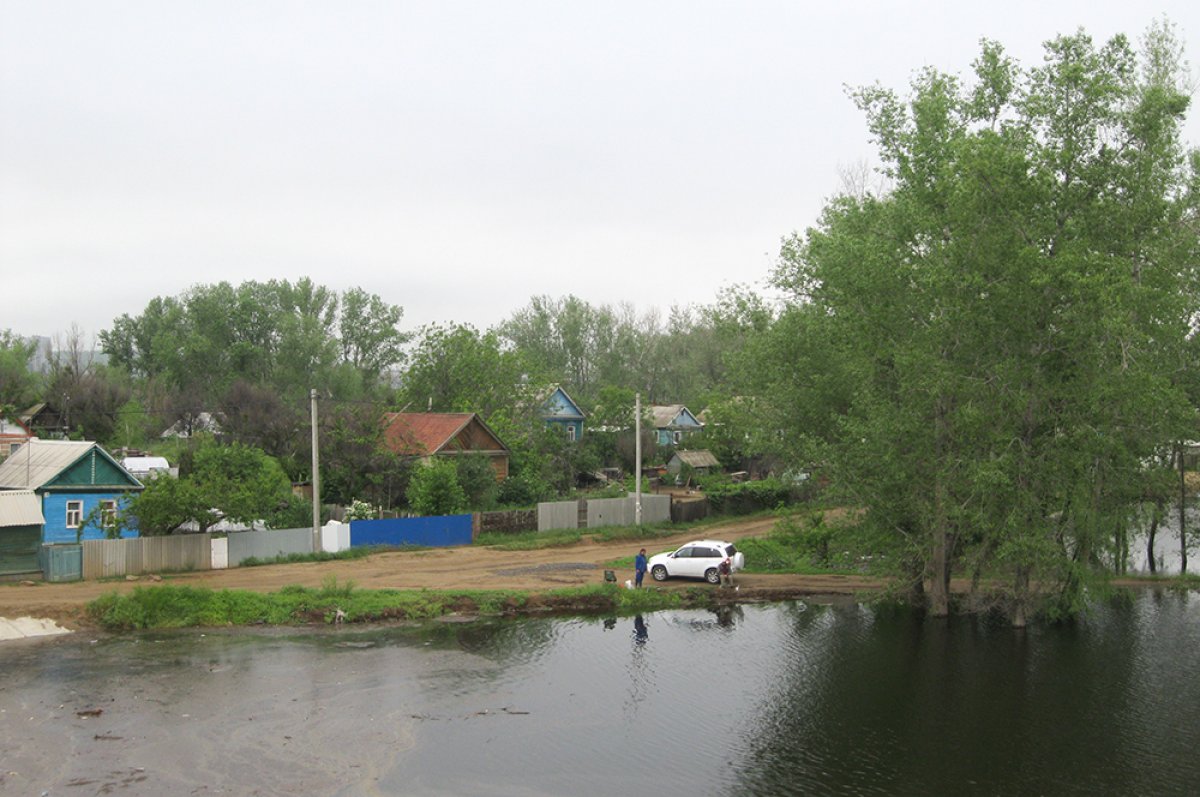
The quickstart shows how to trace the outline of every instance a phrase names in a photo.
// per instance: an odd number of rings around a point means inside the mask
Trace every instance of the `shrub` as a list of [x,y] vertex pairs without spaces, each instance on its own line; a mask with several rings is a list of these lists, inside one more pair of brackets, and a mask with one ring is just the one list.
[[766,510],[773,510],[786,505],[791,499],[790,489],[775,477],[763,480],[740,483],[720,483],[710,484],[705,493],[714,512],[729,515],[740,515]]

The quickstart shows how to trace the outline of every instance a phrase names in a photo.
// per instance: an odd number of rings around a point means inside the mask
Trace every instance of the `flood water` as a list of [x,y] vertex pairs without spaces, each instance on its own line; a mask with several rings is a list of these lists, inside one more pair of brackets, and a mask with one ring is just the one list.
[[1104,605],[1078,624],[1018,631],[980,619],[923,621],[908,612],[857,605],[784,604],[656,613],[637,618],[534,619],[368,630],[228,632],[196,631],[6,643],[0,647],[0,794],[50,794],[759,795],[802,794],[1151,795],[1200,794],[1200,596],[1146,591],[1123,605]]

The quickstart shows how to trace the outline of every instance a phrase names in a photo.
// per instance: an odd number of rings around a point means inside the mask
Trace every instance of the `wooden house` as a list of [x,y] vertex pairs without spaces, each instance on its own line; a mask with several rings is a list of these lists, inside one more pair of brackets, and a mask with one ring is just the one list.
[[0,461],[2,461],[33,437],[29,428],[22,422],[0,418]]
[[582,438],[586,415],[579,406],[560,385],[547,393],[541,401],[540,410],[541,416],[548,426],[561,428],[569,439],[574,442]]
[[498,482],[508,477],[509,449],[476,413],[387,413],[384,418],[384,445],[394,453],[428,462],[432,457],[452,457],[468,455],[477,455],[487,457],[495,473]]
[[[103,526],[106,517],[116,513],[120,499],[143,489],[143,485],[95,442],[33,439],[0,464],[0,490],[31,490],[38,496],[44,523],[41,541],[45,543],[73,543],[80,539],[102,539],[106,536]],[[121,536],[137,536],[136,531],[126,530]]]
[[651,411],[657,438],[656,442],[660,446],[676,446],[681,444],[691,435],[703,429],[703,425],[684,405],[653,405]]
[[68,430],[66,414],[48,403],[43,402],[34,405],[21,413],[19,419],[21,424],[35,436],[45,439],[61,439],[66,437]]

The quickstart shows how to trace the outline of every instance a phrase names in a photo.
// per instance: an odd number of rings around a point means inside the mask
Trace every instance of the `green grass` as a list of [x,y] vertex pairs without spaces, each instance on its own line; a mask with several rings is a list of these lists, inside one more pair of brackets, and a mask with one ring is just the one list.
[[578,543],[582,538],[582,531],[566,529],[543,532],[532,531],[513,534],[495,533],[483,533],[478,536],[474,544],[506,551],[524,551],[567,546]]
[[116,631],[142,629],[261,625],[288,625],[318,622],[332,623],[340,610],[348,623],[388,620],[424,620],[455,612],[483,615],[501,615],[533,611],[634,613],[690,606],[709,606],[714,600],[713,590],[702,588],[683,590],[627,590],[611,584],[593,585],[536,593],[501,590],[444,591],[420,590],[360,590],[351,582],[339,583],[330,576],[319,589],[291,586],[270,594],[239,590],[216,590],[168,585],[136,588],[126,596],[111,592],[88,605],[88,615],[104,628]]
[[353,560],[367,557],[374,552],[378,552],[378,548],[359,547],[336,552],[299,553],[285,554],[270,558],[250,557],[241,561],[237,566],[242,567],[250,567],[277,564],[285,564],[309,562],[321,562],[339,560]]

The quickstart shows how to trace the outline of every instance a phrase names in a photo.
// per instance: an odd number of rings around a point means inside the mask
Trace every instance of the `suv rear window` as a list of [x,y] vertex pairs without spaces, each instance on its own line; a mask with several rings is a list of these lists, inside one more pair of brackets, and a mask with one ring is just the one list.
[[736,547],[732,544],[726,545],[725,551],[726,555],[730,557],[734,556],[737,552]]

